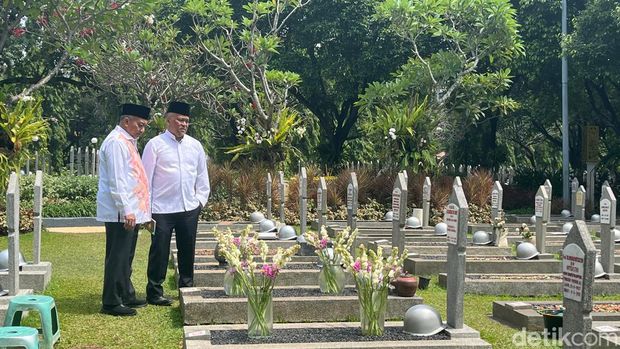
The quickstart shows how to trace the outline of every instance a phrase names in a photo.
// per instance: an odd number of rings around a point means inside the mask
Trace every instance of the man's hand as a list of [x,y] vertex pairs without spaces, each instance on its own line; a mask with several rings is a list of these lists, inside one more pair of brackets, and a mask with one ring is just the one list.
[[134,214],[129,214],[124,216],[125,221],[124,226],[125,229],[128,230],[132,230],[135,228],[136,222],[136,218]]

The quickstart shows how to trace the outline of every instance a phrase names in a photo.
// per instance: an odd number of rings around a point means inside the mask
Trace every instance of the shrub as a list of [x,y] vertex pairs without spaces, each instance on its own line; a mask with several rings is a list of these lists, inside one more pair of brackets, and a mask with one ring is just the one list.
[[476,169],[468,176],[463,181],[463,189],[468,202],[474,204],[479,207],[485,206],[490,200],[493,184],[493,178],[491,174],[488,170],[480,169]]

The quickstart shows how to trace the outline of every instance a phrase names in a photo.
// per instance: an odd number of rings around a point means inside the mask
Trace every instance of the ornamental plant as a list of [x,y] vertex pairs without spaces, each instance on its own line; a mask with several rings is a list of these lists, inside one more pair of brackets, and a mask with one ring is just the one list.
[[500,211],[497,216],[493,219],[492,224],[492,226],[495,232],[499,234],[499,233],[503,233],[506,231],[505,224],[505,217],[504,212]]
[[341,255],[346,268],[353,276],[356,284],[360,306],[360,314],[362,331],[362,335],[378,336],[383,334],[384,313],[386,309],[388,285],[400,275],[404,261],[407,256],[406,249],[400,256],[397,248],[392,248],[391,254],[384,260],[381,248],[376,251],[368,250],[362,243],[357,249],[355,257],[350,252],[350,247],[358,234],[357,228],[345,241],[336,242],[335,247],[336,252]]
[[330,238],[324,226],[323,226],[320,233],[309,231],[305,233],[306,242],[315,248],[315,252],[318,256],[323,266],[319,278],[319,282],[321,287],[321,291],[325,293],[336,294],[341,293],[344,288],[345,281],[345,277],[341,267],[342,261],[342,256],[331,246],[341,245],[349,251],[354,240],[349,239],[350,233],[350,228],[348,227],[340,231],[334,241]]
[[251,225],[242,231],[239,237],[235,237],[230,229],[223,233],[214,228],[214,233],[220,247],[221,254],[225,257],[231,268],[235,269],[241,285],[248,298],[248,311],[249,315],[248,324],[248,329],[250,336],[266,337],[270,335],[272,328],[271,319],[271,297],[277,276],[282,268],[290,261],[292,257],[299,249],[299,245],[292,246],[285,250],[279,246],[275,255],[268,261],[268,245],[263,241],[259,240],[256,232],[250,237]]
[[530,231],[528,225],[525,223],[524,222],[521,226],[521,227],[516,228],[516,231],[525,239],[531,239],[534,235],[534,233]]

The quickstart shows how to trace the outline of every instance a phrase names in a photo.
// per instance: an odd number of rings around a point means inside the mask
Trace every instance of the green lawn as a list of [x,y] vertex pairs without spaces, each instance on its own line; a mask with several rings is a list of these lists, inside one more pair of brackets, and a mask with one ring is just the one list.
[[[58,307],[62,331],[61,340],[57,348],[182,348],[182,322],[178,301],[171,307],[160,307],[148,306],[139,310],[137,317],[119,318],[99,314],[105,247],[105,234],[72,234],[44,233],[42,238],[44,247],[42,251],[43,260],[53,262],[53,274],[52,281],[45,293],[54,297]],[[479,331],[483,339],[491,343],[494,348],[517,348],[512,342],[513,335],[519,331],[500,324],[491,319],[492,300],[526,300],[561,299],[557,297],[507,297],[466,295],[465,300],[465,323]],[[148,234],[142,233],[139,239],[134,267],[133,280],[139,295],[144,296],[144,289],[146,282],[146,265],[148,249],[150,242]],[[438,286],[434,277],[431,287],[417,294],[423,298],[425,303],[432,305],[441,312],[444,319],[446,315],[446,291]],[[32,234],[21,235],[22,250],[27,260],[32,260]],[[177,298],[177,293],[174,289],[172,269],[169,269],[166,293]],[[6,248],[7,238],[3,236],[0,240],[0,249]],[[596,299],[620,299],[616,296],[596,297]],[[27,323],[36,324],[34,316],[27,318]]]

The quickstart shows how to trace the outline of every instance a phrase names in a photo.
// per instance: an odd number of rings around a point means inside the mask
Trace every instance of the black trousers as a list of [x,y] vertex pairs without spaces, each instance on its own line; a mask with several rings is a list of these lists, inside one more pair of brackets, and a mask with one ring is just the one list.
[[179,280],[179,287],[193,287],[195,251],[196,236],[198,219],[201,208],[200,206],[194,210],[167,214],[152,214],[152,218],[157,222],[155,232],[151,237],[151,243],[149,254],[147,273],[148,280],[146,289],[147,299],[154,299],[163,295],[163,289],[162,284],[165,280],[170,253],[170,243],[173,230],[175,231],[176,238]]
[[106,247],[102,301],[103,307],[113,307],[135,299],[135,290],[131,281],[132,267],[132,263],[135,252],[138,233],[138,225],[132,230],[126,230],[123,223],[105,222],[106,238]]

